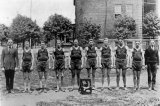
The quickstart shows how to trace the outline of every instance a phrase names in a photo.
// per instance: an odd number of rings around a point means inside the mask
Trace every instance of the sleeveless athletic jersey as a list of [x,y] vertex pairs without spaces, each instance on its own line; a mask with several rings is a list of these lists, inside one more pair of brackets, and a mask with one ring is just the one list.
[[55,58],[56,60],[63,59],[64,59],[64,53],[63,49],[59,50],[58,51],[57,47],[54,53]]
[[31,61],[32,60],[32,56],[31,51],[30,49],[27,53],[26,50],[24,50],[23,53],[23,58],[22,56],[23,61]]
[[92,47],[92,49],[89,45],[87,53],[88,58],[96,58],[97,56],[96,52],[95,47]]
[[133,52],[132,53],[133,60],[137,61],[141,61],[142,59],[142,53],[140,48],[138,51],[134,48]]
[[126,59],[127,51],[128,50],[124,47],[120,48],[118,45],[116,52],[116,57],[119,59]]
[[45,48],[42,52],[41,48],[38,52],[37,60],[38,59],[40,61],[47,61],[49,59],[48,54],[47,48],[46,50]]
[[82,56],[81,51],[79,46],[78,49],[75,49],[75,47],[72,47],[71,56],[71,60],[79,59],[80,60]]
[[102,47],[102,58],[110,58],[111,56],[111,49],[108,47]]

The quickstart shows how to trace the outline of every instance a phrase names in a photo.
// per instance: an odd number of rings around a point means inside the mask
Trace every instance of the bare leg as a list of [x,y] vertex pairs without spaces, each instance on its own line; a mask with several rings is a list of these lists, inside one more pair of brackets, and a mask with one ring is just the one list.
[[46,91],[47,84],[48,72],[46,72],[48,71],[44,72],[44,79],[45,77],[44,86],[44,91],[46,94],[47,90]]
[[31,88],[30,85],[31,76],[31,72],[27,73],[28,75],[28,83],[27,81],[28,85],[28,91],[31,92],[30,89]]
[[92,69],[92,82],[93,82],[92,86],[95,87],[95,73],[96,69]]
[[80,74],[81,70],[77,70],[77,83],[79,87],[80,85]]
[[107,71],[107,75],[108,87],[110,90],[110,73],[111,69],[108,69]]
[[63,78],[64,76],[63,69],[60,73],[60,77],[61,79],[60,83],[61,87],[61,90],[64,91],[62,87],[64,86],[63,82]]
[[104,86],[105,72],[106,70],[104,67],[102,70],[102,89]]
[[90,73],[91,69],[87,69],[88,78],[90,78]]
[[24,85],[24,92],[26,92],[27,88],[27,73],[25,72],[23,72]]
[[43,72],[38,72],[39,76],[39,82],[40,88],[40,92],[42,92],[43,84],[42,84]]
[[119,85],[120,77],[120,69],[116,69],[117,77],[116,81],[117,83],[117,91],[119,89]]
[[71,92],[73,90],[75,83],[75,70],[72,70],[72,77],[71,81],[72,87]]
[[124,89],[126,89],[126,70],[124,68],[122,71],[123,82],[124,84]]
[[133,70],[133,81],[134,85],[134,89],[135,91],[137,86],[136,81],[137,83],[136,78],[136,72],[137,71]]
[[56,78],[57,88],[56,92],[60,91],[59,90],[59,72],[58,71],[60,70],[56,70]]
[[141,88],[139,87],[140,81],[140,77],[141,71],[137,71],[137,89]]

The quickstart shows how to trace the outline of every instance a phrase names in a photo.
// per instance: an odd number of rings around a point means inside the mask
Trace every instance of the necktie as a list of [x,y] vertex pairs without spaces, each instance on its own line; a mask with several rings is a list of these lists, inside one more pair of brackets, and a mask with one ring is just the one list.
[[11,45],[9,48],[9,53],[11,53]]

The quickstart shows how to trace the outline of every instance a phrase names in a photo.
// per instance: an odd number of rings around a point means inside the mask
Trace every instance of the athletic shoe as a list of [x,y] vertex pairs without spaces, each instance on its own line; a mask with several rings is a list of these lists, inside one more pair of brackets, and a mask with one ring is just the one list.
[[151,87],[149,87],[148,90],[151,91]]

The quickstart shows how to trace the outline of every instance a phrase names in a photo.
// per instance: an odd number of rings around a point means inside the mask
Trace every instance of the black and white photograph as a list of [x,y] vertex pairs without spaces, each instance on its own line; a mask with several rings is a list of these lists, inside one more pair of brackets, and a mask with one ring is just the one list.
[[160,0],[0,0],[0,106],[160,106],[160,23]]

